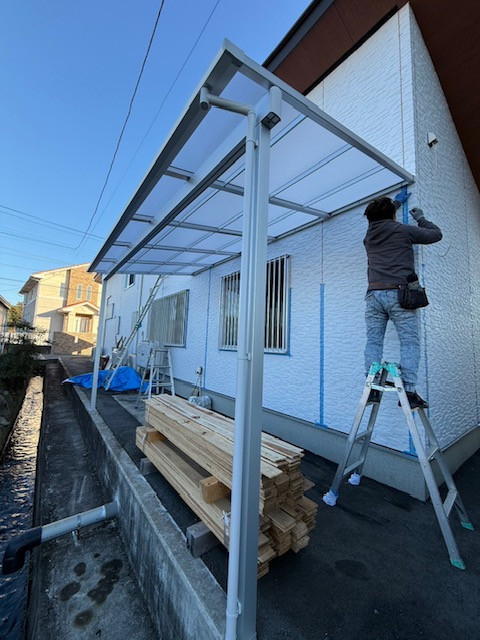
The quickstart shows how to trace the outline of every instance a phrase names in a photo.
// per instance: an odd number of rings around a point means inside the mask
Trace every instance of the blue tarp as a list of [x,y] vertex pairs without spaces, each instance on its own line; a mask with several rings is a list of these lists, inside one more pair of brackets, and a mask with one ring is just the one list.
[[[141,378],[133,368],[125,366],[119,368],[111,383],[109,390],[116,391],[121,391],[138,390],[141,383]],[[64,381],[79,385],[85,388],[92,388],[93,373],[89,373],[69,378]],[[100,370],[98,380],[98,388],[102,387],[105,380],[109,372],[108,370]]]

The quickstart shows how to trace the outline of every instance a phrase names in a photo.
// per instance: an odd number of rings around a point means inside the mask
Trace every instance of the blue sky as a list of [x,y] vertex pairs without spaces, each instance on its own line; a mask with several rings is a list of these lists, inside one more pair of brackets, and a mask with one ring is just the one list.
[[[309,4],[311,0],[281,0],[274,3],[263,0],[166,0],[123,139],[104,194],[86,241],[82,239],[99,197],[129,105],[161,0],[85,0],[80,3],[61,0],[4,2],[0,10],[0,78],[2,97],[0,106],[0,294],[13,303],[22,298],[17,292],[32,272],[91,261],[116,222],[225,38],[229,39],[257,61],[262,63]],[[200,34],[197,46],[184,64]]]

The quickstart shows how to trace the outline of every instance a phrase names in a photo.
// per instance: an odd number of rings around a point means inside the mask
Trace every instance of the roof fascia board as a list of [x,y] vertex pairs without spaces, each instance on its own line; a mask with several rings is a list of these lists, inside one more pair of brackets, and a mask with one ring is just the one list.
[[220,94],[235,74],[236,68],[229,52],[223,46],[206,75],[198,87],[183,113],[171,131],[164,144],[130,201],[107,240],[95,258],[88,270],[92,272],[124,229],[130,220],[132,213],[135,213],[151,192],[172,161],[204,118],[208,112],[199,108],[200,91],[207,83],[213,93]]
[[23,294],[27,293],[33,289],[40,282],[41,278],[36,278],[32,276],[29,277],[29,278],[22,287],[19,291],[19,294]]
[[280,65],[297,46],[310,30],[333,3],[335,0],[319,0],[316,6],[310,5],[300,17],[290,30],[275,49],[268,57],[263,64],[268,70],[274,72]]
[[81,306],[83,307],[87,307],[91,309],[96,312],[100,311],[99,310],[99,307],[87,301],[82,302],[74,303],[73,304],[63,307],[58,310],[61,313],[66,313],[69,311]]
[[0,304],[1,304],[7,308],[7,310],[11,309],[11,306],[13,306],[9,303],[7,301],[4,297],[0,295]]

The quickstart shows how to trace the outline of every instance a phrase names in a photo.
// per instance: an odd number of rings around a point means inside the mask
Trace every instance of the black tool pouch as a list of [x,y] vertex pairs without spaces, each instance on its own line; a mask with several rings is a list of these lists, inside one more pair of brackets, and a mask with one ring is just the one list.
[[428,306],[429,302],[424,288],[420,286],[418,281],[410,282],[404,285],[400,285],[398,293],[398,297],[400,306],[405,309],[415,309]]

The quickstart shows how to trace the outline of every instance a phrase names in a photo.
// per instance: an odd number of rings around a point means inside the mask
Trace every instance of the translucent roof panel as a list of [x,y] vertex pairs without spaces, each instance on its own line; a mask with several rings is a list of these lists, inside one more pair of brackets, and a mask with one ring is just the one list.
[[[244,201],[246,117],[240,113],[209,106],[201,99],[205,93],[245,105],[254,110],[259,123],[272,111],[280,117],[278,124],[268,123],[271,128],[269,184],[268,233],[269,242],[310,224],[326,220],[350,206],[413,182],[412,175],[319,109],[316,105],[248,57],[238,48],[226,41],[132,199],[89,269],[110,275],[119,272],[192,275],[238,255],[241,249]],[[277,100],[273,110],[270,91],[274,86]]]

